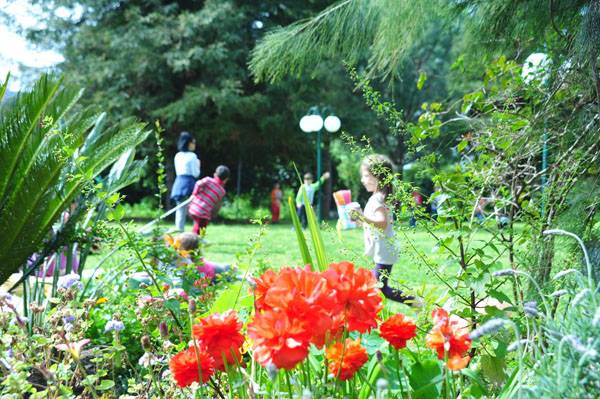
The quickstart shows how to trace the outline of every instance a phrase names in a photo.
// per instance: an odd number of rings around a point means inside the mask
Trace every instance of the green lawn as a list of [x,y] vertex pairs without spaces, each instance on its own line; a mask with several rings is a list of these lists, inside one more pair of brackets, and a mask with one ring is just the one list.
[[[284,224],[260,226],[253,224],[210,224],[205,238],[208,244],[204,251],[206,259],[219,263],[239,264],[241,270],[249,265],[253,269],[260,264],[275,269],[285,266],[300,266],[302,262],[295,234],[290,224]],[[399,287],[408,292],[416,292],[420,295],[428,296],[441,294],[446,287],[439,277],[451,280],[459,270],[459,265],[453,260],[449,262],[447,253],[440,253],[435,250],[435,240],[422,228],[411,229],[402,225],[397,234],[402,250],[400,260],[395,264],[391,278],[391,285]],[[363,252],[362,229],[343,231],[340,237],[334,227],[334,223],[322,223],[322,234],[330,262],[351,261],[357,265],[371,269],[373,265],[372,261],[362,256]],[[110,248],[103,248],[101,254],[93,255],[86,267],[89,271]],[[482,245],[477,242],[489,239],[489,233],[482,232],[475,235],[473,245]],[[432,262],[435,273],[423,262],[422,257],[415,254],[415,249]],[[253,255],[249,256],[249,248],[257,248]],[[142,224],[131,224],[130,228],[139,228]],[[169,223],[163,225],[165,230],[173,226]],[[489,248],[486,253],[496,256]],[[186,230],[191,230],[191,225],[187,225]],[[262,228],[264,233],[258,240]],[[110,262],[105,268],[111,269]],[[499,259],[504,263],[506,259]]]
[[[448,277],[456,275],[459,267],[457,263],[446,261],[447,254],[440,254],[435,249],[435,240],[422,228],[411,229],[402,227],[397,234],[402,249],[400,260],[395,264],[392,275],[392,285],[398,285],[410,290],[431,289],[438,292],[445,286],[416,254],[412,246],[438,265],[435,269],[441,276]],[[243,255],[251,245],[251,240],[256,238],[261,227],[254,225],[236,225],[214,224],[208,227],[206,239],[210,245],[206,249],[206,258],[216,262],[235,263],[237,255],[246,256],[242,259],[248,259],[248,255]],[[264,234],[260,241],[260,246],[254,255],[253,262],[263,262],[268,266],[275,269],[285,266],[297,266],[302,264],[295,234],[290,224],[264,226]],[[333,223],[322,224],[322,234],[330,262],[351,261],[360,266],[372,268],[373,264],[371,260],[363,256],[363,238],[361,229],[343,231],[340,238]],[[475,235],[474,245],[489,238],[490,234],[482,232]],[[495,255],[489,250],[490,256]]]

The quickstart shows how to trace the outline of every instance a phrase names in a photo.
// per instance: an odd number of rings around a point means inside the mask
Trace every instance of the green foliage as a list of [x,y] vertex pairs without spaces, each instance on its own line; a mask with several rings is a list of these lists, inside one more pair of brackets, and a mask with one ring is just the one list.
[[275,81],[290,73],[297,76],[326,59],[338,59],[353,64],[367,57],[369,66],[375,72],[393,76],[404,60],[408,50],[426,31],[439,13],[447,7],[446,2],[440,1],[417,2],[384,0],[345,0],[329,7],[313,18],[297,22],[287,27],[273,30],[253,49],[250,67],[258,81]]
[[42,243],[61,214],[83,191],[93,189],[92,180],[120,157],[122,153],[134,147],[145,139],[148,133],[142,124],[127,120],[112,126],[106,126],[105,115],[89,109],[74,112],[73,108],[81,96],[82,91],[71,87],[64,87],[61,80],[48,76],[43,76],[30,91],[21,94],[0,109],[0,157],[1,161],[0,188],[0,234],[4,237],[0,246],[0,281],[4,281],[22,265],[32,253],[39,249]]
[[[60,67],[68,80],[89,88],[81,101],[103,108],[110,116],[123,117],[133,115],[149,123],[159,119],[165,131],[162,135],[164,142],[166,183],[173,180],[172,158],[177,137],[182,130],[187,130],[197,139],[203,174],[210,176],[217,165],[226,163],[233,171],[229,190],[238,189],[238,167],[240,193],[268,189],[276,179],[284,183],[295,183],[286,169],[291,158],[305,171],[314,166],[314,140],[299,130],[298,121],[310,106],[323,103],[335,110],[346,126],[370,125],[373,118],[358,111],[365,107],[357,96],[351,96],[352,84],[343,73],[341,63],[328,63],[315,70],[315,75],[300,82],[291,80],[272,86],[253,83],[247,64],[248,53],[267,28],[290,23],[296,19],[305,17],[330,4],[330,0],[305,2],[288,0],[279,3],[211,0],[192,4],[186,1],[151,2],[142,4],[128,1],[117,7],[91,0],[69,0],[59,2],[39,0],[37,4],[49,12],[45,21],[46,28],[29,32],[31,38],[40,43],[61,47],[65,61]],[[156,192],[156,168],[147,167],[148,178],[126,192],[130,201]],[[79,20],[60,18],[55,12],[57,7],[78,8],[83,13]],[[149,143],[141,147],[141,155],[155,157],[155,146]],[[263,24],[265,29],[257,28],[255,22]]]
[[361,154],[348,149],[342,140],[337,139],[332,141],[329,149],[332,157],[336,162],[336,168],[338,179],[341,183],[340,186],[345,187],[351,190],[355,199],[361,190],[361,185],[358,177],[359,175],[359,166],[362,159]]

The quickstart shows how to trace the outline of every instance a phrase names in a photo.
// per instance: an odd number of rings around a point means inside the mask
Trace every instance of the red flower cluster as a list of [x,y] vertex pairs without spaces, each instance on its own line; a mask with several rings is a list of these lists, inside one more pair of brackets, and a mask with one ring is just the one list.
[[397,314],[392,316],[380,325],[380,336],[391,344],[396,350],[406,347],[406,341],[416,336],[416,325],[414,320],[400,313]]
[[195,345],[175,355],[169,362],[172,374],[178,386],[183,387],[187,386],[194,382],[199,382],[200,371],[198,366],[199,362],[202,376],[202,382],[206,382],[214,373],[215,369],[225,371],[225,361],[230,366],[235,366],[241,362],[241,349],[245,338],[241,333],[242,324],[238,319],[235,311],[229,311],[221,315],[214,314],[200,320],[200,323],[192,326]]
[[204,348],[192,346],[172,357],[169,363],[170,369],[174,379],[179,387],[185,387],[190,385],[194,382],[199,382],[200,372],[202,376],[202,382],[206,383],[210,377],[214,374],[214,360]]
[[468,332],[466,328],[466,321],[455,315],[449,316],[446,310],[437,307],[432,313],[434,325],[426,337],[426,345],[431,348],[437,351],[438,359],[444,359],[447,354],[447,365],[450,370],[459,370],[464,368],[468,365],[470,358],[467,353],[471,346],[471,340]]
[[291,369],[306,358],[310,344],[320,347],[340,337],[345,326],[350,331],[365,332],[377,325],[377,315],[382,307],[382,300],[375,279],[369,271],[364,269],[355,269],[353,264],[346,263],[332,264],[328,270],[322,273],[300,268],[285,268],[276,273],[270,270],[255,280],[256,286],[254,290],[256,311],[255,318],[248,324],[248,335],[254,342],[254,357],[263,367],[271,363],[279,368]]
[[380,291],[377,287],[377,281],[370,270],[359,268],[355,270],[354,265],[349,262],[336,263],[331,264],[328,270],[323,273],[328,282],[330,289],[336,290],[336,299],[341,306],[343,311],[344,318],[347,324],[348,330],[364,333],[377,326],[377,316],[383,307]]
[[201,319],[199,324],[193,325],[192,330],[194,336],[200,344],[206,347],[208,352],[214,358],[216,370],[225,371],[224,358],[228,366],[235,366],[241,363],[241,349],[245,339],[241,333],[242,323],[237,319],[237,315],[235,311],[229,311],[221,315],[214,314],[205,318]]
[[328,371],[334,376],[344,381],[352,377],[368,360],[368,356],[365,348],[361,346],[360,339],[354,340],[347,338],[344,345],[340,342],[334,344],[325,350],[325,357],[329,360]]

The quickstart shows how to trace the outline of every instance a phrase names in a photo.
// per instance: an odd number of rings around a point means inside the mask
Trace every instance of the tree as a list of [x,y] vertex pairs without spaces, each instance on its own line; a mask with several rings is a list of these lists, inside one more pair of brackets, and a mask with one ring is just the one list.
[[[70,81],[88,86],[90,90],[84,102],[96,104],[116,117],[134,115],[144,120],[160,119],[166,129],[167,157],[173,156],[175,139],[181,130],[190,130],[198,140],[204,174],[210,174],[218,164],[223,163],[233,168],[232,190],[239,186],[243,192],[262,187],[265,191],[293,159],[302,170],[314,165],[313,144],[298,128],[298,121],[311,105],[323,103],[332,107],[343,118],[345,127],[349,127],[365,107],[349,89],[351,85],[340,64],[324,68],[301,81],[288,80],[276,85],[254,84],[246,66],[250,50],[265,29],[312,15],[317,10],[329,5],[331,1],[287,1],[283,2],[235,1],[102,2],[73,0],[59,2],[37,1],[49,11],[46,29],[30,32],[30,37],[40,43],[56,42],[66,59],[61,67]],[[53,12],[60,5],[71,9],[81,7],[81,15],[74,19],[57,17]],[[145,156],[152,154],[152,148],[143,148]]]

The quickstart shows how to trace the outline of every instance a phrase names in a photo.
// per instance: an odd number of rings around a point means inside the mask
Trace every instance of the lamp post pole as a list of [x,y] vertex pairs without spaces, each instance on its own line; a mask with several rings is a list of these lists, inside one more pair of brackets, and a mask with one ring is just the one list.
[[[320,179],[321,175],[321,135],[322,129],[317,130],[316,151],[316,156],[317,164],[316,179]],[[317,218],[320,223],[321,220],[321,208],[322,202],[321,189],[319,189],[316,194],[317,196]]]
[[[551,61],[547,54],[543,53],[532,53],[525,61],[522,71],[522,76],[525,82],[529,84],[536,81],[546,89],[549,84],[549,80],[550,76],[549,69],[551,65]],[[548,151],[548,135],[547,122],[545,119],[542,134],[542,160],[541,189],[540,187],[541,196],[540,213],[543,219],[545,215],[545,191],[547,183]]]
[[[323,127],[327,131],[331,133],[337,132],[341,126],[341,122],[339,118],[331,113],[327,108],[320,110],[317,106],[313,106],[305,116],[300,119],[300,129],[306,133],[316,132],[316,158],[317,166],[315,179],[320,179],[322,173],[321,152],[322,133]],[[322,199],[320,188],[317,193],[317,217],[320,222],[321,219],[321,205]],[[324,114],[328,114],[328,116],[323,120]]]

